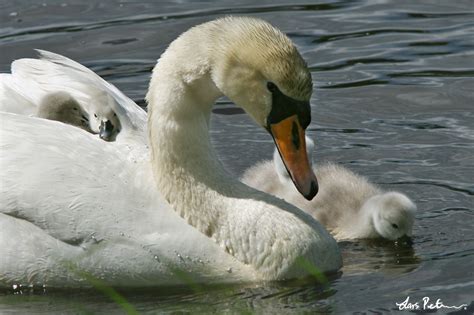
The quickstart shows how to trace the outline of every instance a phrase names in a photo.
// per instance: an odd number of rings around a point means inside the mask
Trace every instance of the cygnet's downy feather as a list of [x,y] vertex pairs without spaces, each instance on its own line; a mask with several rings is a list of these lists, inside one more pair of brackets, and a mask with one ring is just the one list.
[[65,92],[56,92],[48,94],[42,99],[38,108],[37,117],[57,121],[76,126],[89,132],[93,132],[90,128],[88,114],[76,100],[69,94]]
[[[275,151],[273,161],[263,161],[248,169],[242,177],[242,181],[252,187],[279,197],[307,212],[323,224],[333,235],[338,240],[350,239],[383,238],[394,240],[406,235],[411,236],[416,208],[415,204],[404,194],[397,192],[385,192],[364,177],[355,173],[344,167],[333,163],[326,163],[313,168],[319,183],[319,193],[310,201],[306,200],[295,188],[289,177],[279,154]],[[314,145],[308,137],[306,141],[309,156],[311,155]]]

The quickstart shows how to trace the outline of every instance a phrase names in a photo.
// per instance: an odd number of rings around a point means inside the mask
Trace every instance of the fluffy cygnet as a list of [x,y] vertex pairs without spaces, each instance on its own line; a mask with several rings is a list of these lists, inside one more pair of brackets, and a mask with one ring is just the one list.
[[114,98],[109,94],[103,91],[99,91],[95,93],[91,92],[89,96],[90,101],[89,108],[89,125],[92,131],[99,134],[100,138],[106,141],[114,141],[121,130],[121,123],[116,113],[114,112],[112,103],[115,102]]
[[[385,192],[375,185],[369,182],[366,178],[355,173],[344,167],[331,163],[326,163],[318,167],[313,167],[319,183],[319,193],[310,201],[306,200],[295,188],[277,151],[275,151],[273,161],[264,161],[248,169],[241,180],[248,185],[279,197],[309,213],[325,226],[337,240],[377,238],[381,237],[391,240],[395,240],[401,237],[411,235],[415,216],[416,206],[406,195],[398,192]],[[307,149],[310,157],[314,146],[313,142],[307,137]]]
[[61,122],[75,126],[92,133],[92,131],[89,125],[89,121],[88,114],[74,98],[69,94],[65,92],[55,92],[46,95],[41,101],[38,108],[37,117]]
[[74,97],[68,93],[60,91],[61,92],[53,92],[46,95],[41,99],[36,116],[47,119],[61,122],[75,126],[85,130],[91,133],[99,133],[100,138],[107,141],[113,141],[120,130],[120,123],[116,115],[110,108],[99,109],[89,114]]

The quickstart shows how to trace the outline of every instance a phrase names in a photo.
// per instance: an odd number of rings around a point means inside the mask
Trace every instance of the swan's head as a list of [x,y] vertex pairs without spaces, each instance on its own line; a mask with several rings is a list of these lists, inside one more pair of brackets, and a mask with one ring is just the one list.
[[38,117],[58,121],[78,127],[90,132],[88,114],[81,106],[77,100],[68,93],[60,91],[47,94],[42,99],[39,105],[38,112]]
[[395,240],[405,236],[411,236],[415,216],[416,206],[408,197],[403,194],[396,192],[389,192],[377,195],[367,200],[363,206],[364,210],[369,212],[372,216],[374,226],[377,232],[384,238],[391,240]]
[[[292,181],[281,158],[280,154],[277,148],[275,148],[273,155],[273,161],[275,169],[275,170],[281,183],[287,185],[287,184],[291,184]],[[313,158],[312,153],[314,149],[314,141],[310,138],[307,136],[305,136],[306,144],[306,148],[309,162],[312,164],[312,160]]]
[[110,95],[102,91],[98,91],[97,93],[91,93],[91,97],[90,100],[91,104],[90,109],[90,127],[94,133],[98,133],[101,139],[108,141],[114,141],[121,128],[120,120],[118,118],[114,110],[113,111],[115,99]]
[[296,187],[309,201],[316,195],[318,187],[316,178],[312,170],[307,156],[305,138],[305,131],[311,120],[310,98],[312,93],[312,81],[310,73],[306,64],[289,38],[280,31],[264,21],[250,18],[223,18],[210,23],[215,26],[214,32],[222,32],[226,36],[216,36],[215,45],[210,51],[213,55],[212,78],[218,88],[229,98],[248,113],[258,124],[266,129],[272,136],[286,168]]

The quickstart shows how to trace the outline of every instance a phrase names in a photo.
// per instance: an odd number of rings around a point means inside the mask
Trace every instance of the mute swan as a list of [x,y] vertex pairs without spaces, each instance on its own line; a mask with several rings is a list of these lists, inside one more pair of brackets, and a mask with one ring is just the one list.
[[[63,56],[42,50],[38,50],[40,59],[25,58],[14,61],[11,66],[11,74],[0,74],[0,111],[3,111],[32,116],[37,115],[42,100],[49,94],[59,92],[68,93],[87,113],[90,131],[97,134],[106,141],[115,141],[119,133],[125,128],[125,138],[132,133],[143,133],[146,120],[146,115],[144,111],[111,84],[105,81],[92,71],[76,62]],[[61,106],[57,106],[57,111],[61,111]]]
[[208,132],[211,109],[217,97],[227,95],[272,135],[299,190],[309,199],[316,193],[317,185],[306,155],[304,131],[310,121],[311,76],[305,63],[289,39],[266,22],[251,18],[227,17],[196,26],[179,36],[162,55],[153,71],[147,98],[149,105],[148,127],[150,150],[141,144],[140,136],[123,142],[104,142],[71,126],[33,117],[1,113],[0,152],[0,281],[3,285],[20,284],[44,284],[55,287],[89,286],[83,275],[88,274],[101,279],[109,285],[126,286],[167,285],[193,282],[223,282],[275,280],[303,277],[312,274],[306,267],[309,262],[323,272],[339,270],[342,263],[337,243],[323,227],[309,215],[282,200],[244,185],[225,171],[211,146]]
[[[242,180],[245,184],[284,199],[285,200],[310,214],[325,226],[337,240],[352,239],[383,238],[394,240],[404,236],[411,236],[416,206],[406,195],[396,192],[385,192],[371,183],[365,178],[352,172],[348,169],[332,163],[328,163],[313,168],[319,183],[319,193],[312,201],[304,200],[294,188],[278,152],[275,150],[273,161],[264,161],[250,168],[244,173]],[[306,138],[309,157],[314,145],[312,139]]]

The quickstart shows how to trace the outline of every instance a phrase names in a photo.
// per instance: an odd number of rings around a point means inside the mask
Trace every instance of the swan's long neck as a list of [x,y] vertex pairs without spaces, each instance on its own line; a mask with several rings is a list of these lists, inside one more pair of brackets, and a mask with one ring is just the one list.
[[233,191],[241,189],[241,184],[227,176],[210,143],[209,134],[209,123],[212,106],[221,94],[210,77],[210,63],[205,57],[207,51],[199,51],[199,48],[206,49],[206,44],[196,43],[191,52],[188,54],[172,47],[162,57],[154,70],[147,98],[149,102],[149,125],[150,141],[155,179],[159,190],[181,216],[202,232],[213,237],[214,228],[224,213],[228,199],[223,195],[231,195]]

